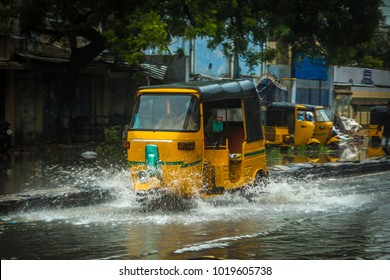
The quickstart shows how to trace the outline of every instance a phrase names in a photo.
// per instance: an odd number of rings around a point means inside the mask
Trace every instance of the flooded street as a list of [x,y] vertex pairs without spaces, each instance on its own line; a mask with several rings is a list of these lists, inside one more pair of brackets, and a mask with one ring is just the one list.
[[390,259],[390,171],[348,177],[296,180],[289,178],[272,178],[267,193],[255,201],[250,202],[238,195],[226,195],[208,201],[192,200],[187,209],[175,210],[162,209],[145,213],[139,211],[131,185],[129,171],[122,166],[109,164],[103,165],[92,159],[62,155],[42,156],[42,153],[14,155],[8,166],[0,169],[1,192],[8,195],[16,193],[33,194],[56,192],[66,194],[74,191],[91,189],[109,192],[113,199],[84,206],[66,207],[34,207],[1,215],[0,226],[1,259],[147,259],[151,260],[174,259],[195,259],[207,256],[230,259]]

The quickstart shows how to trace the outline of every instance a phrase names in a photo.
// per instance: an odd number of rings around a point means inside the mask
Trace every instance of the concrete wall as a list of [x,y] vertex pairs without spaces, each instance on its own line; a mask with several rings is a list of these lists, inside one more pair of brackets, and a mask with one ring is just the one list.
[[192,70],[194,74],[204,74],[219,77],[232,78],[234,74],[232,64],[231,57],[226,57],[223,53],[221,46],[214,50],[207,48],[207,39],[197,38],[194,44],[193,60]]
[[292,92],[294,87],[293,83],[295,83],[296,90],[295,97],[295,102],[298,103],[313,104],[318,105],[331,106],[333,97],[332,78],[333,75],[331,66],[328,70],[328,81],[297,79],[291,80],[291,69],[290,65],[268,65],[267,70],[274,75],[284,84],[289,88],[289,101],[293,101]]

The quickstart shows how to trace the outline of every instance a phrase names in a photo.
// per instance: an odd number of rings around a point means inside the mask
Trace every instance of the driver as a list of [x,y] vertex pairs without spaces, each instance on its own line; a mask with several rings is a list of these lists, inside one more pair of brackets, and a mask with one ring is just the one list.
[[[169,104],[167,107],[167,112],[161,119],[158,123],[156,127],[156,128],[161,129],[183,129],[187,115],[187,107],[185,103],[180,102],[180,100],[176,99],[172,98],[174,99],[169,100]],[[188,128],[191,129],[191,127]]]

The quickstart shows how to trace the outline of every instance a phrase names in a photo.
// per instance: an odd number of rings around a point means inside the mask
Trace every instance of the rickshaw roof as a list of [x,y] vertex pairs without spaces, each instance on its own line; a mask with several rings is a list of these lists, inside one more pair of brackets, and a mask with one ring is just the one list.
[[200,100],[203,102],[215,101],[219,100],[232,99],[239,99],[251,97],[257,95],[256,87],[251,81],[247,80],[242,80],[222,79],[224,80],[200,81],[193,81],[182,83],[167,84],[151,86],[144,87],[140,87],[139,90],[152,89],[159,89],[157,88],[165,89],[169,88],[182,89],[191,89],[195,90],[200,93]]
[[303,104],[305,107],[312,111],[314,111],[316,109],[324,109],[324,106],[320,105],[304,104]]
[[286,102],[272,102],[266,105],[268,106],[266,107],[271,108],[289,109],[299,108],[300,109],[305,109],[305,106],[301,104],[292,103]]
[[386,113],[387,111],[387,106],[375,106],[371,108],[370,115],[370,124],[373,125],[378,125],[381,121],[381,120]]

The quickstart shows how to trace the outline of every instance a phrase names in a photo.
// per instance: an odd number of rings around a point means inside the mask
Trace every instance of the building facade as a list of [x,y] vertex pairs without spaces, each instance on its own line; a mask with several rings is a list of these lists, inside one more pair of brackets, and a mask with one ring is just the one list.
[[[74,132],[74,141],[78,142],[97,141],[101,140],[101,131],[105,126],[123,125],[129,122],[136,88],[145,85],[188,81],[201,75],[216,78],[243,78],[252,80],[257,86],[264,102],[283,101],[326,106],[331,114],[353,118],[363,125],[369,124],[369,111],[372,106],[385,104],[390,98],[390,72],[381,70],[346,67],[329,66],[320,61],[315,62],[307,61],[294,70],[296,75],[292,79],[291,66],[280,59],[271,64],[261,64],[255,67],[250,67],[239,57],[232,55],[225,55],[221,48],[211,50],[207,48],[207,39],[199,39],[189,42],[178,39],[171,45],[172,53],[179,49],[183,49],[182,55],[170,55],[158,56],[146,54],[146,61],[137,69],[129,69],[122,65],[115,65],[103,55],[98,57],[81,72],[77,88],[77,95],[71,110]],[[13,22],[9,36],[0,38],[0,119],[10,121],[17,145],[39,142],[53,142],[57,140],[55,123],[64,93],[64,78],[70,53],[66,48],[55,47],[45,43],[45,39],[38,36],[27,36],[19,31],[17,22]]]

